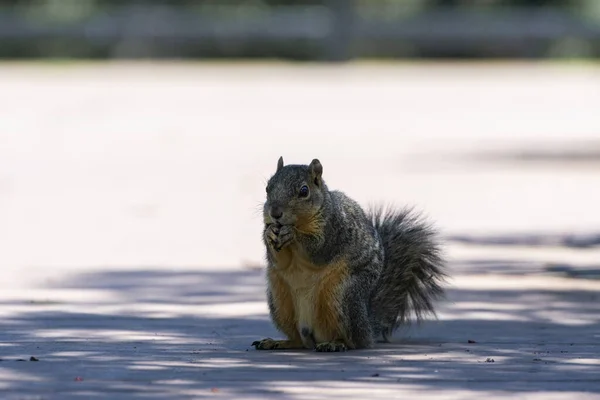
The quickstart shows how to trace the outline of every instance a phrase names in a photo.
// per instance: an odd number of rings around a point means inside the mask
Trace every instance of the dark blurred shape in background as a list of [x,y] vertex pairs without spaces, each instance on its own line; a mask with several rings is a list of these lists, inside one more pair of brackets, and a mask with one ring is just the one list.
[[600,56],[600,0],[302,0],[13,0],[0,0],[0,57],[5,58],[240,58],[277,58],[340,61],[358,58],[422,57],[483,58],[594,58]]

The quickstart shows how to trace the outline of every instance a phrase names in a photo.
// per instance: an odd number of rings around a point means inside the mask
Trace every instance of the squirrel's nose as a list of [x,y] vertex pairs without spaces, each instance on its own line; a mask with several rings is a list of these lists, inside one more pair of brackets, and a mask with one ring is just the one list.
[[283,214],[283,209],[282,211],[281,207],[275,206],[270,208],[270,214],[273,219],[277,219],[281,218]]

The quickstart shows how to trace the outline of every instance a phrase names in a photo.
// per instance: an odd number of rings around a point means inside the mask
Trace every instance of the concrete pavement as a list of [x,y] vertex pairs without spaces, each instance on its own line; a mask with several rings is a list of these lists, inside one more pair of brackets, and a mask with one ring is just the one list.
[[[544,399],[600,398],[600,250],[598,239],[600,192],[600,69],[590,66],[479,65],[356,65],[337,67],[118,64],[52,66],[9,64],[0,66],[0,397],[10,399],[127,398],[423,398],[446,399],[497,398]],[[330,186],[344,190],[362,203],[388,202],[419,205],[442,230],[452,273],[448,301],[440,305],[440,319],[396,333],[396,341],[367,351],[332,354],[305,352],[256,352],[248,344],[261,337],[278,335],[268,320],[261,269],[260,212],[264,182],[281,154],[289,163],[321,158]]]

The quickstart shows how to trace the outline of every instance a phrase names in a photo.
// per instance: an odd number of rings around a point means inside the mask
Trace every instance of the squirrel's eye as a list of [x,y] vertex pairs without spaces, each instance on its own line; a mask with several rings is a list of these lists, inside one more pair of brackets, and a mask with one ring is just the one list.
[[305,185],[300,188],[299,195],[301,197],[307,197],[309,193],[309,191],[308,186]]

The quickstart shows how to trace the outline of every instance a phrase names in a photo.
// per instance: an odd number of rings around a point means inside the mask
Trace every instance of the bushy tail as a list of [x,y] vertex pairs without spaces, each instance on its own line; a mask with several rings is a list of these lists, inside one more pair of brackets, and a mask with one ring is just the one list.
[[369,216],[381,238],[385,253],[384,266],[371,301],[371,315],[376,333],[381,333],[387,342],[393,332],[400,324],[408,322],[413,313],[419,322],[427,314],[435,316],[434,301],[444,296],[443,284],[446,277],[444,265],[439,246],[435,239],[436,231],[411,209],[393,210],[385,210],[380,207],[371,211]]

